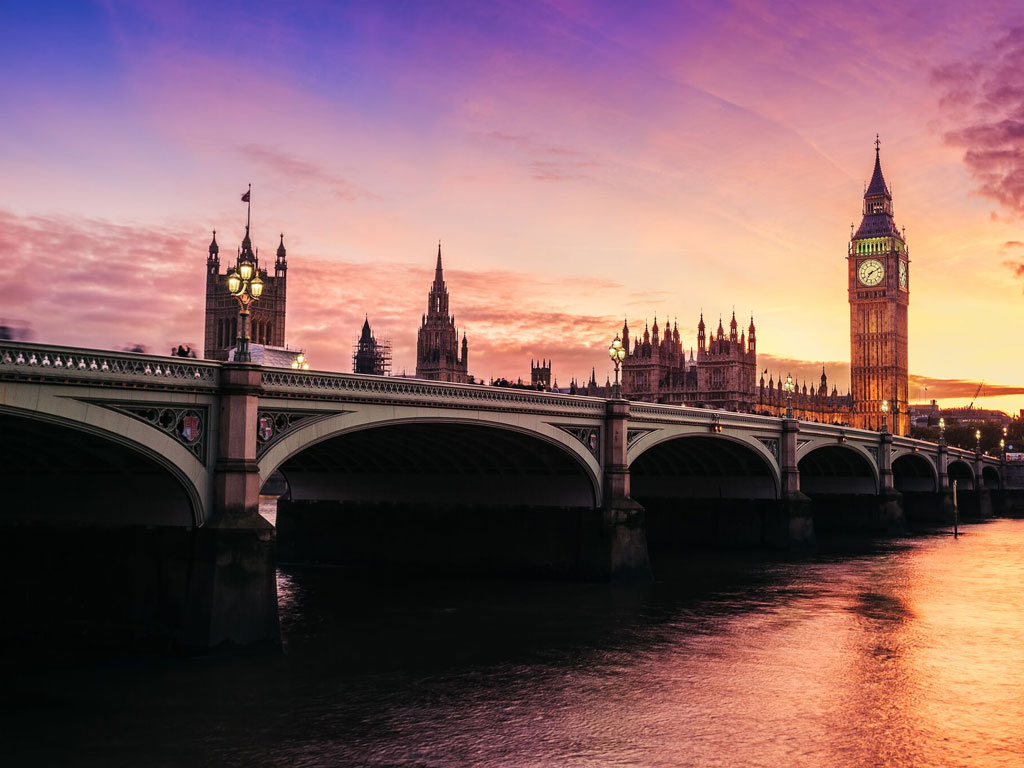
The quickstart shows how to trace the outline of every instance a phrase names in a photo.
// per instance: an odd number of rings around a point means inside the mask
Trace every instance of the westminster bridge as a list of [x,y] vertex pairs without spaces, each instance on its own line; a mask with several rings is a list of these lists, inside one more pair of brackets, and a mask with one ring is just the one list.
[[[812,544],[816,531],[886,532],[900,529],[906,520],[950,522],[954,480],[961,515],[983,517],[1008,507],[1013,492],[1003,489],[1004,468],[997,457],[844,426],[694,408],[401,378],[309,371],[13,342],[0,342],[0,471],[3,477],[4,580],[33,632],[63,631],[75,621],[103,641],[104,633],[164,637],[186,648],[274,641],[278,637],[275,547],[282,560],[393,568],[430,567],[621,579],[647,579],[658,552],[696,545],[795,548]],[[273,475],[287,481],[275,528],[259,515],[260,491]],[[92,605],[98,584],[109,598],[103,606]]]

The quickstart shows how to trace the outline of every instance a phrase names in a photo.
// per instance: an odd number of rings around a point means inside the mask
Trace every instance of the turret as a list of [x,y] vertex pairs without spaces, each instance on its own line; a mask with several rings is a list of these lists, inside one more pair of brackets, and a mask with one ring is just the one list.
[[752,315],[751,316],[747,337],[748,343],[748,351],[751,353],[755,353],[756,349],[755,327]]
[[629,342],[629,334],[628,323],[624,317],[624,322],[623,326],[621,339],[623,347],[626,351],[628,355],[630,351]]
[[701,311],[698,327],[698,350],[702,352],[705,351],[705,342],[706,338],[705,334],[706,330],[702,312]]
[[209,252],[207,266],[209,274],[216,275],[219,273],[219,247],[216,241],[216,230],[213,230],[213,236],[209,248]]
[[652,331],[651,341],[654,346],[657,346],[659,342],[659,330],[656,315],[654,321],[651,331]]
[[730,324],[729,340],[734,343],[738,342],[738,326],[737,321],[735,315],[735,310],[733,310],[732,317]]
[[287,269],[286,250],[283,241],[283,233],[281,233],[279,246],[276,253],[275,268],[275,277],[283,277]]

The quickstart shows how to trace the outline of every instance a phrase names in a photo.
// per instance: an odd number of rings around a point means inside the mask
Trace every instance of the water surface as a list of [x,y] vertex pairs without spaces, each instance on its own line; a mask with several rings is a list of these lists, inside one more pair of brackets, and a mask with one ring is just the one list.
[[151,765],[536,766],[849,766],[1024,766],[1024,521],[1002,520],[966,527],[960,540],[944,535],[899,540],[877,551],[786,561],[703,555],[677,564],[650,588],[626,589],[593,584],[370,580],[335,569],[282,569],[278,575],[286,652],[279,657],[178,659],[68,654],[5,658],[3,727],[13,764]]

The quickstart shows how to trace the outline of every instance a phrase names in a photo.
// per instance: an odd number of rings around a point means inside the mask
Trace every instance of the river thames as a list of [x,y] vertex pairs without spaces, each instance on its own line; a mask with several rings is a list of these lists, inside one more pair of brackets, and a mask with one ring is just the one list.
[[945,532],[888,541],[869,550],[837,552],[790,560],[704,554],[663,566],[654,586],[621,589],[598,584],[372,580],[334,569],[280,569],[279,588],[285,651],[281,656],[227,659],[61,653],[27,658],[6,652],[4,721],[7,765],[533,766],[827,766],[835,768],[874,766],[1019,766],[1024,764],[1024,519],[965,526],[958,541]]

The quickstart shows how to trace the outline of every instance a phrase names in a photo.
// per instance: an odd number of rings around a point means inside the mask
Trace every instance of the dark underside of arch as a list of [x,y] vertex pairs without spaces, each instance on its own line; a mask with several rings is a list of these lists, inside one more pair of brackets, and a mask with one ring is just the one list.
[[776,486],[771,469],[764,458],[748,447],[729,439],[699,435],[681,437],[657,444],[637,457],[630,466],[632,495],[636,498],[713,498],[772,499],[776,497]]
[[292,499],[325,499],[377,502],[472,503],[550,506],[595,506],[594,489],[586,470],[568,451],[542,439],[511,430],[463,423],[409,423],[375,427],[342,434],[313,445],[286,460],[279,469],[288,481]]
[[778,532],[782,502],[777,500],[777,486],[771,468],[765,459],[751,448],[728,438],[705,435],[690,435],[667,440],[650,448],[634,459],[631,465],[631,494],[646,510],[648,547],[655,572],[666,572],[674,567],[673,553],[694,549],[737,549],[775,546],[774,538]]
[[896,490],[902,493],[933,492],[937,490],[936,479],[934,471],[928,460],[919,454],[908,453],[898,457],[892,463],[893,481]]
[[586,467],[565,448],[533,435],[499,427],[460,423],[412,422],[372,427],[337,435],[307,448],[285,461],[279,469],[288,482],[290,498],[278,502],[278,553],[282,562],[334,564],[373,570],[457,573],[502,573],[578,574],[585,571],[602,535],[593,482]]
[[74,428],[7,413],[0,413],[0,478],[3,482],[5,502],[0,508],[0,521],[65,525],[164,525],[191,526],[194,520],[192,505],[185,490],[173,475],[150,458],[126,446]]
[[959,490],[974,490],[974,475],[969,465],[964,462],[959,460],[948,462],[947,469],[947,474],[950,485],[955,481]]
[[812,450],[800,459],[798,463],[801,491],[810,496],[826,494],[848,495],[852,494],[875,495],[877,491],[873,471],[867,459],[854,449],[839,445],[827,445]]

